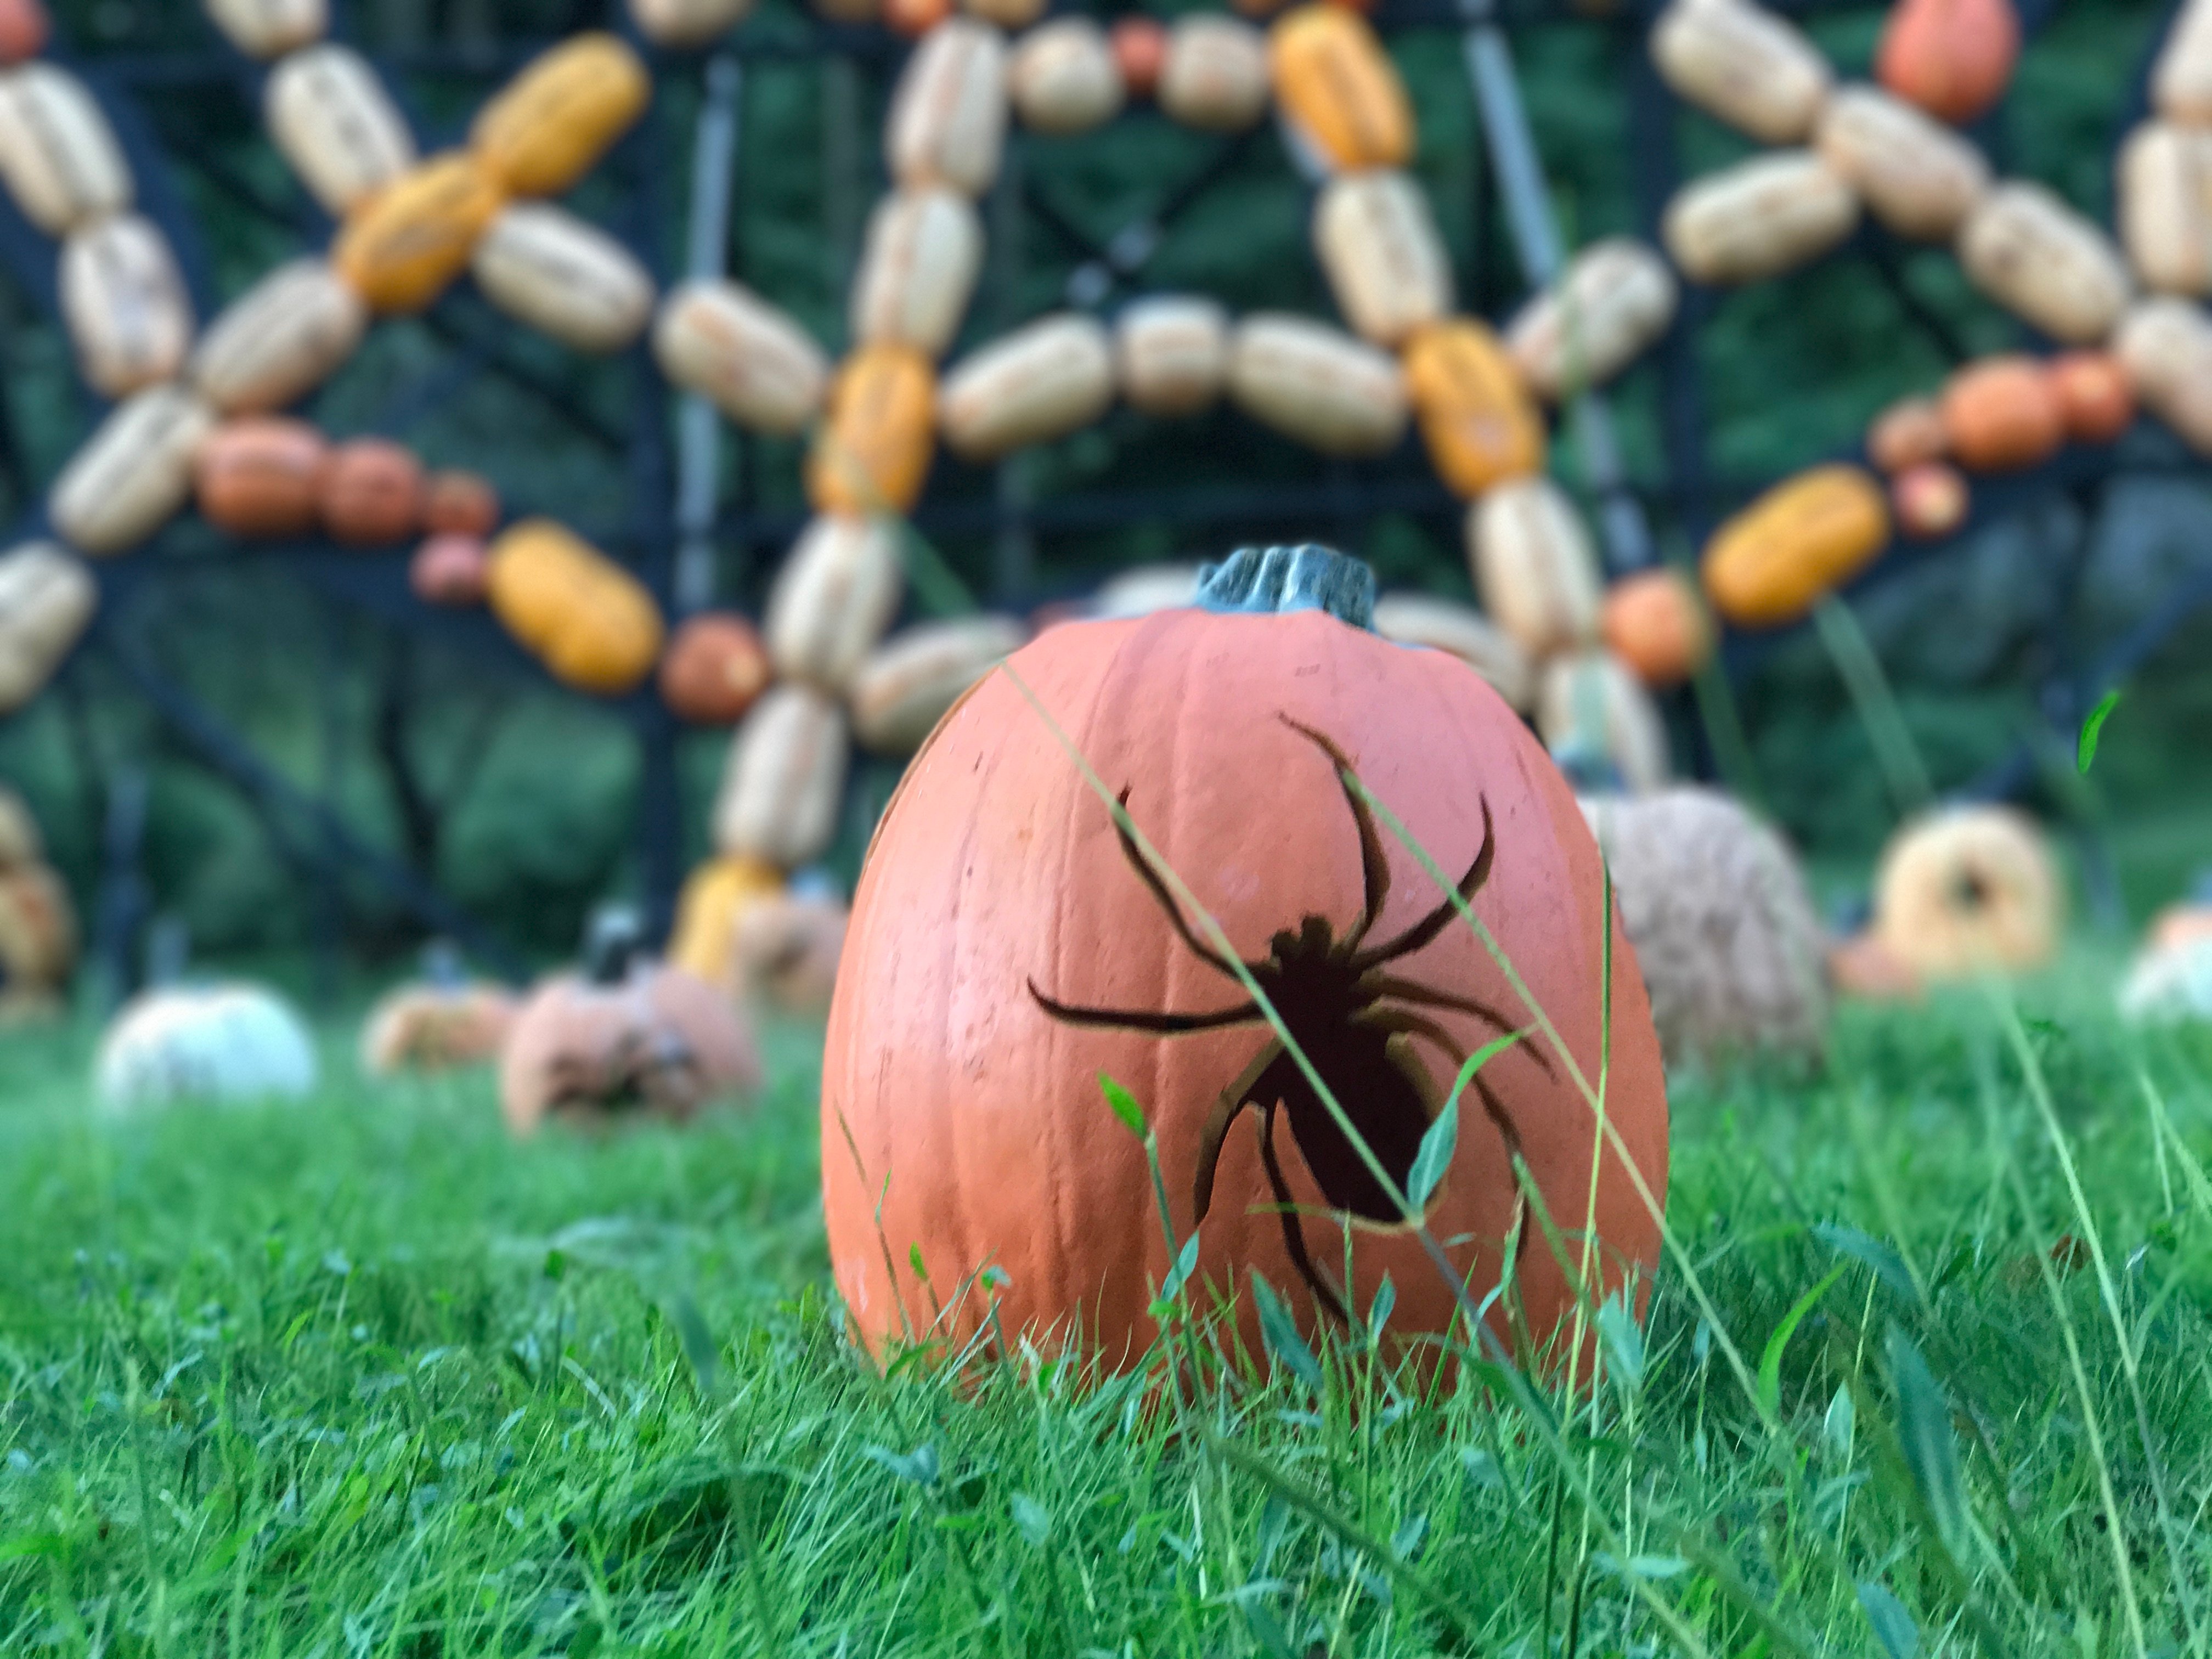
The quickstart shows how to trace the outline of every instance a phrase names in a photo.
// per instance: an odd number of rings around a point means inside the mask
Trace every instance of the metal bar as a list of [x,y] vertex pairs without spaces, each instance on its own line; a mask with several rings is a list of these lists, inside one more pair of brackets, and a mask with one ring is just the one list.
[[[725,273],[743,81],[742,65],[734,55],[722,52],[708,61],[705,73],[706,96],[696,131],[685,271],[692,279],[717,278]],[[716,564],[713,532],[717,513],[720,424],[713,404],[696,393],[678,398],[678,479],[674,512],[678,538],[672,582],[674,606],[682,614],[705,609],[714,599]]]

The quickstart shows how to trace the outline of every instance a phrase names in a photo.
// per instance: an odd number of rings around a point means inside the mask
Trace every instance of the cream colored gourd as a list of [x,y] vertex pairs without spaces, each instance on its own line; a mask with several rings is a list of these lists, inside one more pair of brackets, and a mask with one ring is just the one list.
[[1170,28],[1166,52],[1154,96],[1160,108],[1176,122],[1205,131],[1239,131],[1255,125],[1267,112],[1271,87],[1266,40],[1258,30],[1237,19],[1200,10],[1180,16]]
[[47,61],[33,60],[0,76],[0,179],[26,218],[50,237],[61,238],[95,221],[129,210],[133,201],[133,180],[127,163],[107,119],[85,85],[73,74]]
[[2121,239],[2136,276],[2153,291],[2202,297],[2212,292],[2212,131],[2151,121],[2136,128],[2123,149],[2119,164],[2117,214]]
[[1781,145],[1802,143],[1814,128],[1832,81],[1825,57],[1794,25],[1749,0],[1674,0],[1653,25],[1650,39],[1652,60],[1664,80],[1680,96],[1765,144]]
[[1230,352],[1230,325],[1225,309],[1212,300],[1184,295],[1157,295],[1136,301],[1124,309],[1116,320],[1114,334],[1115,368],[1121,397],[1139,411],[1156,417],[1173,417],[1200,413],[1218,401],[1227,378]]
[[804,685],[787,683],[772,687],[756,704],[732,739],[713,819],[716,850],[726,854],[752,857],[787,870],[818,858],[832,839],[847,768],[849,739],[843,710],[823,693]]
[[2172,428],[2199,455],[2212,455],[2212,319],[2196,306],[2174,297],[2159,297],[2142,302],[2130,311],[2118,331],[2114,345],[2142,404]]
[[1610,238],[1589,245],[1578,252],[1553,286],[1527,303],[1505,334],[1508,350],[1536,396],[1555,403],[1580,389],[1605,384],[1634,362],[1667,333],[1678,305],[1679,288],[1666,262],[1645,244],[1629,238]]
[[831,695],[842,694],[863,660],[881,639],[897,611],[903,589],[903,572],[896,526],[889,519],[823,515],[811,521],[788,555],[773,585],[763,631],[769,653],[780,677],[807,683]]
[[1345,334],[1303,317],[1261,312],[1242,320],[1232,333],[1228,382],[1231,397],[1248,414],[1307,446],[1328,454],[1353,456],[1381,454],[1395,446],[1405,430],[1410,410],[1401,369],[1395,359]]
[[1625,665],[1602,647],[1561,653],[1547,660],[1540,670],[1536,712],[1537,732],[1558,755],[1575,746],[1598,744],[1626,791],[1639,794],[1658,788],[1667,782],[1671,769],[1665,725],[1648,690]]
[[1949,241],[1990,186],[1989,166],[1973,143],[1916,107],[1874,87],[1856,84],[1839,89],[1827,101],[1819,124],[1815,147],[1824,161],[1856,192],[1877,219],[1900,235],[1928,241]]
[[1003,659],[1023,644],[1025,630],[1012,618],[989,616],[915,625],[887,639],[862,665],[851,683],[848,699],[856,738],[872,751],[893,757],[912,754],[955,702]]
[[189,376],[211,407],[224,415],[272,411],[290,404],[322,383],[350,357],[365,334],[369,315],[362,300],[319,258],[302,258],[278,267],[221,312],[204,331],[190,364]]
[[1104,30],[1086,16],[1065,16],[1043,23],[1024,34],[1014,46],[1008,66],[1008,84],[1013,109],[1025,127],[1042,135],[1065,136],[1089,131],[1111,119],[1121,108],[1125,96],[1122,80]]
[[258,60],[272,60],[320,40],[329,27],[328,0],[203,0],[209,17],[240,51]]
[[2063,893],[2044,836],[2033,821],[2010,807],[1967,806],[1941,811],[1902,827],[1886,849],[1876,878],[1875,934],[1889,954],[1922,981],[1969,979],[1987,973],[2020,972],[2045,965],[2056,954],[2063,923]]
[[1596,554],[1580,516],[1559,485],[1540,474],[1498,487],[1468,508],[1466,538],[1475,585],[1486,613],[1533,659],[1540,659],[1595,641],[1600,630],[1602,586]]
[[2212,126],[2212,0],[2185,0],[2170,28],[2153,70],[2150,91],[2154,109],[2168,120],[2198,127]]
[[480,289],[499,308],[580,352],[605,356],[633,343],[651,319],[656,292],[652,277],[634,256],[605,233],[555,204],[523,201],[504,208],[472,250],[471,270]]
[[910,346],[933,360],[942,356],[957,334],[981,267],[985,238],[975,206],[951,188],[922,186],[898,190],[880,201],[869,218],[850,301],[850,329],[857,344],[896,343]]
[[1422,188],[1401,170],[1381,169],[1336,175],[1320,191],[1312,226],[1316,253],[1342,314],[1356,333],[1376,345],[1395,350],[1416,328],[1441,319],[1453,311],[1455,295],[1449,263]]
[[2095,344],[2116,327],[2130,296],[2130,285],[2118,252],[2101,229],[2040,184],[2009,180],[1990,191],[1965,224],[1958,240],[1958,255],[1972,282],[1986,295],[2051,337],[2072,344]]
[[1472,607],[1424,595],[1390,594],[1376,600],[1372,620],[1376,634],[1402,644],[1442,651],[1465,662],[1517,711],[1525,712],[1533,706],[1535,686],[1534,665],[1523,647],[1506,631]]
[[642,34],[656,45],[673,48],[695,47],[708,44],[744,18],[752,10],[753,0],[629,0],[629,12]]
[[106,398],[118,398],[179,374],[191,344],[196,319],[167,240],[150,221],[131,213],[103,219],[70,235],[63,247],[58,283],[62,313],[83,379]]
[[118,1011],[102,1038],[95,1064],[96,1089],[102,1102],[111,1110],[151,1109],[194,1103],[219,1103],[263,1099],[299,1099],[313,1091],[318,1073],[313,1041],[298,1014],[270,991],[246,983],[162,988],[144,993]]
[[288,54],[270,72],[264,95],[264,118],[270,137],[295,173],[327,213],[341,218],[379,189],[411,170],[419,160],[411,133],[376,73],[359,53],[340,43],[325,43]]
[[13,713],[38,696],[88,627],[97,608],[98,592],[94,580],[83,563],[52,543],[33,541],[0,554],[0,717]]
[[1836,246],[1850,235],[1858,222],[1859,199],[1838,174],[1810,150],[1794,150],[1753,157],[1684,185],[1669,204],[1663,221],[1663,240],[1680,269],[1693,281],[1708,285],[1735,285],[1775,276],[1801,266]]
[[734,422],[749,430],[787,436],[801,433],[822,410],[829,388],[830,366],[817,345],[793,319],[738,283],[717,278],[692,280],[673,290],[659,309],[652,342],[657,363],[673,383],[710,399]]
[[886,164],[893,178],[910,190],[939,185],[973,198],[988,190],[998,173],[1007,112],[1006,47],[999,30],[974,18],[954,16],[933,27],[910,56],[894,94],[885,128]]
[[937,408],[940,431],[949,448],[969,461],[988,461],[1026,446],[1051,441],[1089,425],[1104,413],[1113,400],[1115,383],[1111,341],[1103,325],[1086,315],[1062,313],[1037,319],[1002,337],[959,363],[948,374],[939,390]]
[[76,550],[95,556],[119,553],[144,541],[185,505],[191,494],[193,465],[198,446],[215,423],[215,412],[200,398],[179,385],[166,383],[148,388],[117,405],[70,461],[54,485],[48,508],[54,529]]

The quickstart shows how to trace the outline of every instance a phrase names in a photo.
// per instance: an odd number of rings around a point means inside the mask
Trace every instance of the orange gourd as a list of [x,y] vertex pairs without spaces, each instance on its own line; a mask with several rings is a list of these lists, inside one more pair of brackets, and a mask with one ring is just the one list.
[[1869,459],[1882,471],[1895,474],[1917,465],[1942,459],[1948,453],[1948,441],[1939,403],[1933,399],[1916,397],[1896,403],[1879,415],[1868,430],[1867,447]]
[[1922,463],[1899,474],[1891,481],[1892,506],[1900,532],[1916,539],[1935,539],[1954,533],[1965,521],[1971,506],[1971,493],[1966,479],[1951,465],[1939,461]]
[[643,112],[651,97],[652,82],[641,58],[613,33],[594,31],[574,34],[541,54],[481,109],[470,131],[470,146],[496,186],[513,196],[561,195],[580,180]]
[[831,391],[828,417],[818,431],[808,459],[806,478],[809,500],[819,512],[862,515],[906,512],[918,497],[930,466],[934,440],[935,375],[927,358],[909,347],[888,343],[863,347],[842,365]]
[[1149,98],[1158,83],[1166,59],[1169,36],[1164,25],[1148,16],[1131,15],[1116,21],[1109,32],[1109,42],[1115,61],[1129,98],[1135,99]]
[[430,532],[480,538],[488,537],[498,527],[502,507],[496,488],[480,475],[465,471],[448,470],[432,473],[425,482],[422,503],[422,526]]
[[1832,464],[1815,467],[1774,488],[1719,528],[1704,554],[1701,574],[1706,594],[1723,617],[1742,627],[1778,627],[1801,619],[1820,598],[1848,581],[1883,550],[1891,529],[1884,492],[1871,476],[1853,465]]
[[[1540,1343],[1574,1308],[1565,1273],[1517,1194],[1508,1155],[1516,1150],[1554,1211],[1594,1205],[1598,1295],[1649,1277],[1659,1231],[1615,1145],[1664,1203],[1668,1111],[1658,1042],[1634,956],[1606,906],[1601,857],[1564,779],[1513,711],[1460,659],[1395,645],[1369,631],[1372,575],[1340,555],[1310,548],[1248,550],[1208,574],[1199,607],[1052,628],[975,687],[939,723],[886,808],[863,867],[829,1021],[822,1093],[824,1200],[832,1269],[855,1331],[878,1357],[915,1332],[952,1347],[989,1322],[1043,1343],[1074,1340],[1113,1369],[1131,1366],[1157,1333],[1149,1306],[1170,1264],[1157,1224],[1146,1146],[1100,1098],[1102,1073],[1133,1091],[1154,1135],[1175,1236],[1198,1238],[1194,1304],[1231,1296],[1242,1340],[1261,1352],[1254,1281],[1263,1276],[1309,1331],[1369,1310],[1386,1273],[1395,1289],[1393,1340],[1446,1329],[1457,1303],[1384,1192],[1225,973],[1208,964],[1086,780],[1018,684],[1048,710],[1256,973],[1381,1164],[1400,1186],[1462,1058],[1525,1012],[1500,969],[1388,830],[1373,832],[1388,878],[1363,876],[1361,806],[1337,769],[1349,765],[1455,878],[1559,1030],[1582,1074],[1596,1076],[1611,930],[1609,1142],[1593,1178],[1594,1114],[1556,1052],[1532,1039],[1490,1060],[1459,1102],[1459,1150],[1426,1206],[1426,1222],[1479,1301],[1518,1244],[1517,1292]],[[1325,965],[1356,931],[1377,983]],[[1168,1016],[1212,1014],[1192,1036],[1164,1035]]]
[[504,203],[501,192],[491,173],[467,153],[450,152],[422,163],[371,196],[347,218],[332,246],[331,264],[339,276],[376,313],[416,313],[428,307],[467,267],[473,247]]
[[1892,93],[1945,121],[1961,125],[1978,118],[1997,102],[2008,87],[2020,50],[2021,27],[2010,0],[1898,0],[1889,16],[1878,47],[1875,67],[1879,79]]
[[2040,362],[2021,356],[1988,359],[1957,371],[1946,386],[1941,404],[1950,456],[1970,471],[2006,471],[2033,465],[2051,456],[2066,441],[2064,410],[2052,380]]
[[699,866],[686,879],[678,900],[675,920],[666,954],[669,963],[728,994],[739,989],[735,952],[737,925],[744,913],[754,906],[782,895],[785,884],[781,872],[772,863],[741,855],[722,855]]
[[296,536],[310,531],[317,521],[322,477],[329,449],[320,432],[307,422],[279,417],[256,417],[227,422],[203,442],[194,460],[195,489],[199,512],[210,523],[234,536],[253,538]]
[[2117,356],[2099,350],[2065,353],[2051,362],[2050,380],[2060,404],[2067,437],[2076,442],[2108,444],[2126,432],[2134,422],[2136,408],[2133,381]]
[[707,613],[689,617],[677,628],[659,669],[659,684],[663,701],[681,719],[696,725],[730,726],[740,720],[772,679],[774,670],[758,633],[744,617],[729,613]]
[[409,563],[410,589],[425,604],[451,607],[466,607],[483,603],[489,574],[484,542],[471,535],[445,532],[433,534],[418,547]]
[[1626,576],[1607,589],[1601,617],[1605,644],[1647,685],[1660,690],[1680,684],[1693,677],[1710,658],[1714,644],[1713,629],[1704,603],[1688,580],[1672,568],[1656,568]]
[[1408,393],[1431,462],[1448,487],[1463,499],[1473,500],[1498,483],[1541,471],[1546,460],[1546,435],[1543,423],[1521,377],[1494,335],[1481,323],[1457,319],[1418,329],[1405,349],[1403,362]]
[[1403,167],[1413,154],[1415,132],[1413,114],[1402,82],[1371,26],[1349,9],[1320,0],[1287,12],[1271,27],[1269,43],[1270,70],[1279,106],[1329,163],[1343,170]]
[[0,65],[10,65],[28,60],[42,52],[49,37],[50,26],[40,0],[0,0]]
[[503,625],[562,683],[594,694],[616,696],[634,690],[650,675],[663,643],[665,624],[651,592],[634,575],[557,523],[541,518],[523,520],[505,531],[489,549],[488,602]]
[[325,526],[333,539],[348,545],[373,546],[398,542],[416,532],[422,524],[422,469],[415,456],[401,445],[381,439],[360,439],[334,447],[321,477],[319,507]]
[[952,15],[952,0],[883,0],[883,21],[893,32],[910,39],[919,39]]

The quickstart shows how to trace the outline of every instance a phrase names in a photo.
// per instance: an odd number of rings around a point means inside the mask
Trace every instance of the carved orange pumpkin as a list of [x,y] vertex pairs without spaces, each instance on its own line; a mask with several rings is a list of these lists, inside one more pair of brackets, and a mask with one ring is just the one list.
[[336,446],[323,472],[319,505],[324,524],[334,539],[350,545],[374,546],[400,541],[414,533],[421,524],[422,467],[412,453],[400,445],[384,440],[362,438]]
[[679,718],[696,725],[732,726],[743,717],[773,678],[773,668],[757,631],[744,617],[730,613],[707,613],[688,618],[677,628],[659,670],[662,699]]
[[[1455,1302],[1379,1183],[1134,843],[1119,841],[1111,815],[1015,681],[1057,720],[1255,971],[1385,1170],[1400,1184],[1463,1058],[1529,1014],[1480,939],[1339,775],[1348,765],[1455,879],[1557,1028],[1583,1076],[1596,1076],[1607,927],[1613,929],[1609,1117],[1655,1198],[1666,1190],[1668,1103],[1644,983],[1603,895],[1600,855],[1565,781],[1512,710],[1459,658],[1392,643],[1369,631],[1372,574],[1340,555],[1312,548],[1247,550],[1210,572],[1197,608],[1054,627],[975,686],[938,726],[894,793],[865,862],[830,1018],[822,1097],[825,1202],[833,1269],[858,1331],[876,1353],[913,1334],[953,1341],[980,1327],[988,1292],[956,1293],[988,1266],[1004,1270],[995,1311],[1006,1333],[1091,1344],[1107,1365],[1129,1365],[1155,1334],[1149,1303],[1169,1269],[1144,1149],[1100,1098],[1102,1071],[1133,1091],[1155,1130],[1176,1237],[1199,1232],[1198,1300],[1233,1292],[1243,1338],[1259,1351],[1253,1278],[1263,1274],[1308,1328],[1369,1309],[1387,1272],[1396,1291],[1395,1331],[1439,1332]],[[1519,1231],[1518,1288],[1540,1336],[1571,1307],[1562,1270],[1517,1200],[1508,1155],[1517,1148],[1557,1213],[1581,1215],[1592,1191],[1593,1114],[1560,1053],[1535,1038],[1491,1059],[1461,1101],[1456,1155],[1428,1205],[1427,1222],[1479,1298]],[[1595,1188],[1598,1259],[1608,1288],[1656,1261],[1657,1226],[1616,1152],[1606,1153]]]
[[319,490],[329,449],[320,432],[307,422],[281,417],[251,417],[226,423],[204,441],[195,457],[195,482],[198,510],[210,523],[236,537],[276,537],[303,534],[314,526],[318,514]]
[[1963,468],[1976,471],[2012,471],[2034,465],[2055,453],[2066,441],[2064,410],[2051,377],[2038,361],[2022,356],[1989,359],[1959,370],[1946,386],[1942,399],[1942,416],[1951,455]]
[[1976,120],[1998,101],[2008,84],[2020,48],[2021,29],[2009,0],[1898,0],[1884,30],[1875,59],[1878,77],[1891,92],[1943,120],[1960,125]]

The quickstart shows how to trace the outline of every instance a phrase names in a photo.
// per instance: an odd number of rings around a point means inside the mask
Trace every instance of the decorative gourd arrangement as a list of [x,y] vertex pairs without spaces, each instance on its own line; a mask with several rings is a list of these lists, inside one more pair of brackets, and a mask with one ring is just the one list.
[[76,955],[76,928],[66,888],[46,860],[38,826],[21,797],[0,785],[0,1026],[58,1012]]

